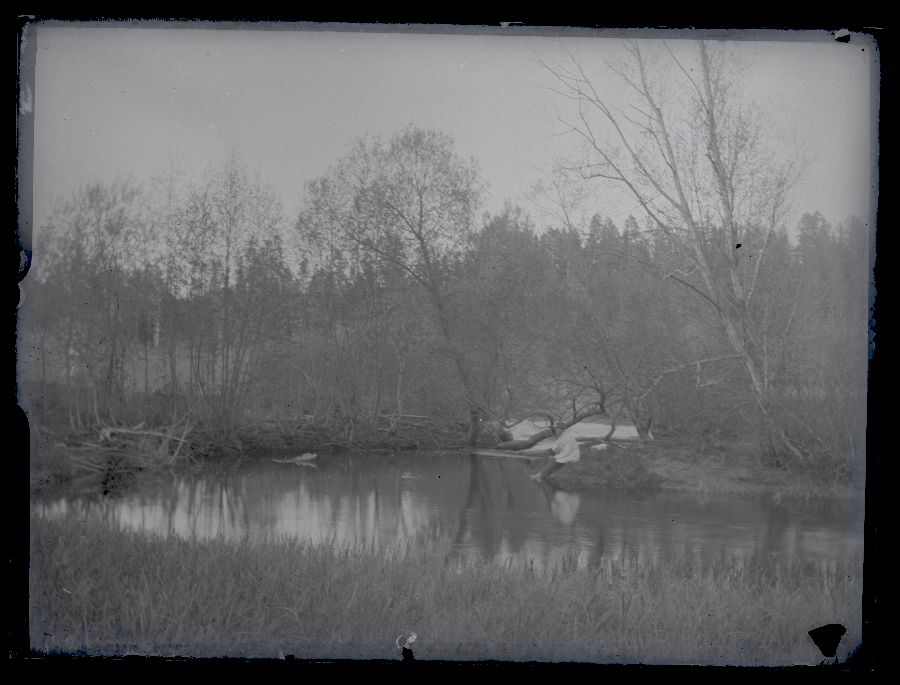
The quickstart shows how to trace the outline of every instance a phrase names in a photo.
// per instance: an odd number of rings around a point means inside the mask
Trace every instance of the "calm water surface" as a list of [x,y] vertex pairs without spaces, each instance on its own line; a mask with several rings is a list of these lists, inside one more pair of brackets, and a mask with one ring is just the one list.
[[769,497],[715,496],[665,492],[644,494],[602,489],[571,491],[528,479],[535,467],[524,459],[403,453],[320,456],[314,468],[269,462],[223,475],[169,478],[106,496],[43,497],[32,505],[38,515],[103,521],[150,534],[198,539],[271,540],[286,539],[388,550],[398,545],[420,547],[445,555],[448,562],[463,565],[479,559],[543,569],[565,558],[587,568],[621,559],[656,560],[689,552],[709,559],[721,554],[761,554],[830,564],[862,553],[862,513],[851,503],[832,501],[774,503]]

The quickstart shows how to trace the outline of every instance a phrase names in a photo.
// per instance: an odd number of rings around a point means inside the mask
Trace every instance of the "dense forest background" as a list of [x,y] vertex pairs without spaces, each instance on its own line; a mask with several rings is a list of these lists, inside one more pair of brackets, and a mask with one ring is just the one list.
[[[849,475],[864,463],[871,227],[858,217],[836,226],[817,212],[804,213],[795,227],[785,223],[798,175],[797,158],[770,128],[771,115],[741,93],[742,79],[725,45],[699,41],[688,54],[631,40],[622,42],[622,61],[608,66],[621,79],[621,90],[598,89],[578,61],[545,67],[561,104],[560,125],[581,147],[558,161],[539,194],[553,203],[555,219],[538,226],[522,208],[508,205],[499,213],[482,213],[485,188],[476,160],[461,158],[451,135],[410,125],[389,137],[361,138],[325,174],[298,190],[303,203],[297,216],[287,217],[274,193],[233,155],[198,179],[172,175],[143,183],[89,184],[59,204],[51,220],[39,227],[20,317],[20,390],[36,424],[78,431],[142,424],[199,432],[220,446],[239,447],[241,426],[317,424],[348,445],[361,430],[415,419],[421,427],[460,430],[459,442],[519,448],[505,430],[525,418],[543,417],[564,426],[594,416],[633,424],[642,440],[670,437],[753,441],[761,462]],[[590,196],[596,208],[613,187],[628,198],[637,213],[617,224],[601,211],[579,216],[579,198]]]
[[689,255],[665,233],[630,216],[621,226],[598,213],[582,231],[569,224],[538,226],[518,207],[479,216],[481,184],[475,163],[456,157],[451,137],[410,127],[388,140],[364,140],[326,176],[309,184],[300,217],[286,218],[273,194],[233,157],[198,180],[174,178],[144,184],[88,185],[59,205],[52,222],[40,228],[20,310],[19,388],[33,425],[83,431],[109,425],[169,426],[183,421],[224,443],[235,442],[238,427],[253,423],[314,421],[346,431],[412,414],[445,426],[465,426],[470,442],[499,439],[498,428],[530,416],[572,417],[586,408],[636,424],[642,437],[754,436],[762,458],[776,464],[801,463],[847,473],[861,465],[865,433],[869,229],[859,220],[833,225],[818,213],[805,214],[794,230],[746,230],[743,244],[726,252],[712,238],[705,246],[714,269],[724,269],[736,253],[756,270],[753,297],[739,319],[745,345],[761,375],[763,405],[717,309],[694,280]]

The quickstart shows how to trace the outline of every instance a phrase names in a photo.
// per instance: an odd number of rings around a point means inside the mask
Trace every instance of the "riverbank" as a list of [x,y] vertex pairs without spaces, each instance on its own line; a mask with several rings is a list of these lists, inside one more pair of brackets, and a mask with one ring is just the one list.
[[[33,443],[32,468],[32,490],[61,487],[79,480],[107,488],[123,486],[138,473],[162,469],[228,469],[274,459],[287,459],[309,452],[324,454],[339,452],[412,452],[469,455],[474,449],[465,446],[462,432],[427,425],[401,426],[390,429],[367,427],[333,428],[312,424],[303,426],[262,425],[246,426],[237,431],[237,446],[224,449],[214,446],[208,437],[196,434],[177,458],[167,459],[154,443],[98,444],[95,436],[68,435],[56,436],[44,435]],[[687,491],[702,494],[744,494],[753,495],[862,498],[862,483],[851,484],[845,479],[826,478],[816,471],[772,467],[761,462],[759,446],[747,440],[707,441],[674,438],[641,442],[635,439],[614,441],[602,449],[582,447],[582,460],[566,466],[551,477],[558,484],[569,489],[597,486],[650,490],[661,489]],[[490,451],[495,444],[487,437],[478,449],[497,457],[505,454],[532,459],[536,471],[544,458],[533,456],[540,446],[524,452],[506,453]],[[584,432],[602,428],[602,424],[582,426]]]
[[813,471],[772,467],[761,463],[758,447],[750,441],[737,439],[715,443],[680,439],[661,439],[647,442],[636,441],[612,443],[601,449],[582,448],[582,461],[566,466],[553,476],[555,482],[568,488],[598,485],[642,489],[662,489],[712,494],[770,495],[776,498],[823,496],[845,498],[861,498],[864,494],[861,486],[825,477]]
[[163,539],[80,521],[33,519],[30,588],[32,646],[38,653],[139,654],[278,658],[281,654],[305,658],[401,658],[394,640],[404,631],[418,634],[413,647],[417,659],[490,659],[616,663],[761,664],[817,664],[822,658],[805,631],[839,617],[848,629],[838,654],[843,662],[860,639],[861,560],[842,560],[834,566],[785,562],[766,557],[679,557],[662,562],[626,557],[583,571],[565,562],[545,575],[483,563],[459,569],[445,563],[448,549],[441,542],[413,551],[335,550],[329,545]]
[[60,428],[53,430],[33,426],[31,438],[31,491],[59,488],[78,483],[97,484],[115,487],[144,472],[229,469],[259,461],[290,458],[309,452],[324,454],[344,452],[440,452],[463,451],[464,433],[448,427],[419,424],[390,427],[305,421],[301,422],[269,422],[239,426],[228,441],[207,430],[196,428],[184,435],[166,435],[166,428],[138,427],[111,431],[107,429],[74,431]]

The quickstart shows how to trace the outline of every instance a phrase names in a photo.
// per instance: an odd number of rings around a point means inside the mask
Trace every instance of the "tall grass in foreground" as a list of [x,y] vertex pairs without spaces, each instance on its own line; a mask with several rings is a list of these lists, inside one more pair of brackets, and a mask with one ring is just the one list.
[[100,525],[32,518],[31,596],[31,647],[39,652],[276,657],[280,652],[307,658],[400,658],[394,641],[401,631],[416,631],[416,659],[487,659],[653,663],[768,664],[818,663],[822,658],[806,633],[813,627],[838,620],[848,627],[839,657],[860,642],[861,568],[857,560],[829,568],[813,564],[780,564],[770,560],[720,557],[708,563],[688,556],[661,563],[614,563],[595,570],[573,570],[565,565],[545,575],[486,564],[457,572],[446,567],[442,555],[411,551],[383,554],[293,543],[233,543],[153,538]]

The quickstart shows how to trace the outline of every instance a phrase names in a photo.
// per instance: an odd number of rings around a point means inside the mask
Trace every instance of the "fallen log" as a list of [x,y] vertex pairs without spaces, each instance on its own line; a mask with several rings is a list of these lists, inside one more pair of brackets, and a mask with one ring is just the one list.
[[[607,414],[606,409],[596,404],[593,408],[583,410],[577,413],[573,418],[566,421],[561,421],[556,424],[556,431],[552,426],[539,431],[527,439],[506,441],[497,445],[494,449],[499,450],[521,451],[532,447],[542,440],[564,431],[570,427],[589,417]],[[615,421],[614,421],[609,434],[610,437],[615,429]]]
[[554,435],[553,429],[547,428],[536,433],[529,438],[520,440],[504,441],[493,448],[497,450],[518,451],[529,449],[544,439]]
[[610,442],[616,429],[616,423],[615,418],[611,423],[609,431],[607,432],[605,436],[596,438],[576,438],[576,440],[583,445],[590,447],[598,444]]
[[526,452],[513,452],[509,450],[485,449],[478,449],[471,452],[474,455],[488,457],[499,457],[523,459],[539,459],[547,456],[548,451]]

